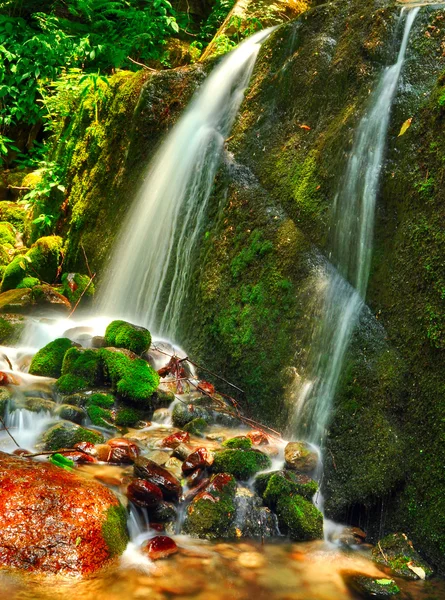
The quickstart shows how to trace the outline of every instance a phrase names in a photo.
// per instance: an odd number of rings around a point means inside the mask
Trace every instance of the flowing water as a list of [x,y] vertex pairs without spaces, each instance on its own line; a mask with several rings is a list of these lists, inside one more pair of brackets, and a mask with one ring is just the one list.
[[371,263],[375,209],[380,175],[383,164],[390,114],[405,59],[411,29],[420,8],[402,9],[400,20],[405,20],[403,36],[396,62],[383,71],[376,89],[370,99],[368,108],[358,126],[353,147],[339,191],[335,200],[331,229],[333,241],[329,259],[335,267],[329,267],[325,274],[324,291],[325,295],[320,325],[314,332],[309,369],[311,379],[302,383],[297,398],[293,423],[296,435],[318,445],[321,443],[330,414],[332,402],[343,366],[345,356],[352,334],[364,305]]
[[102,314],[130,319],[148,327],[157,334],[175,338],[181,310],[206,214],[208,202],[225,140],[229,134],[243,98],[261,45],[270,33],[270,28],[253,35],[227,56],[211,74],[199,90],[187,111],[163,143],[151,167],[139,196],[132,206],[103,278],[106,283],[99,292],[99,307]]

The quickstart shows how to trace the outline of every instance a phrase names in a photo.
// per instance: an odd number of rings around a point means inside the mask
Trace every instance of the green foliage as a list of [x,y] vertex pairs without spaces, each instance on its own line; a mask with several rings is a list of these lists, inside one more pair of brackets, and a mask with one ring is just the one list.
[[60,377],[65,354],[72,346],[72,342],[67,338],[58,338],[45,346],[37,352],[32,361],[29,370],[30,374],[56,378]]
[[75,466],[74,461],[62,455],[63,454],[55,453],[57,454],[53,454],[49,459],[49,462],[58,467],[71,471],[74,467]]
[[105,338],[107,345],[119,348],[125,348],[139,355],[150,348],[151,340],[151,333],[145,328],[133,325],[127,322],[118,320],[110,323],[107,328],[105,334]]
[[0,245],[7,245],[12,248],[16,243],[16,239],[14,227],[8,222],[0,222]]
[[216,0],[209,16],[201,28],[200,35],[200,40],[202,43],[206,43],[210,42],[217,31],[224,21],[229,12],[235,4],[235,0]]

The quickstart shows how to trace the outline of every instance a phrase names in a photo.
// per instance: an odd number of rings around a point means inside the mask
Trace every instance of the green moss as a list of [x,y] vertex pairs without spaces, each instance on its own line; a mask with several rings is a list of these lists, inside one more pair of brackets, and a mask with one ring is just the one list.
[[18,231],[23,232],[24,228],[24,223],[26,215],[26,211],[22,206],[17,204],[13,202],[5,201],[0,201],[0,220],[3,222],[7,222],[13,225]]
[[103,408],[110,409],[114,407],[115,403],[115,399],[112,395],[108,394],[98,393],[94,393],[89,396],[86,402],[86,406],[97,406]]
[[72,394],[86,390],[88,390],[90,386],[89,386],[87,381],[81,377],[71,374],[67,374],[60,377],[59,378],[56,383],[56,388],[59,393],[66,394]]
[[102,349],[99,351],[103,361],[107,381],[111,383],[112,387],[122,399],[138,404],[147,405],[159,384],[160,379],[158,374],[143,359],[131,359],[123,353],[106,349]]
[[102,526],[102,535],[108,547],[111,558],[112,557],[121,555],[126,549],[129,539],[127,527],[127,511],[119,502],[119,505],[111,507],[107,510],[106,518]]
[[0,222],[0,245],[2,246],[6,245],[10,247],[14,247],[16,243],[16,236],[15,229],[12,224],[8,222]]
[[142,327],[136,326],[124,321],[114,321],[108,325],[105,334],[105,338],[107,345],[119,348],[125,348],[139,355],[150,348],[151,340],[151,335],[149,331]]
[[252,442],[249,438],[242,436],[238,436],[240,437],[236,437],[228,439],[229,440],[224,441],[222,445],[228,448],[243,449],[250,449],[252,446]]
[[37,352],[33,358],[29,370],[30,374],[56,378],[60,376],[62,372],[62,366],[65,354],[73,345],[71,341],[67,338],[58,338]]
[[389,567],[398,575],[411,579],[416,579],[418,578],[408,566],[408,562],[412,566],[419,567],[423,569],[427,578],[432,576],[433,571],[429,565],[425,562],[414,548],[407,536],[401,533],[395,533],[384,537],[372,551],[373,560],[378,563]]
[[112,412],[101,407],[96,405],[92,405],[87,407],[87,413],[90,420],[93,425],[109,429],[114,427],[112,423],[113,419]]
[[98,350],[73,347],[66,352],[62,366],[62,376],[70,374],[83,379],[89,387],[94,387],[102,384],[102,361],[100,352]]
[[76,273],[63,273],[61,280],[62,287],[61,289],[61,293],[68,298],[69,301],[74,305],[79,301],[81,297],[83,298],[82,302],[93,297],[95,292],[95,287],[89,276]]
[[4,417],[7,408],[13,395],[11,391],[4,387],[0,387],[0,417]]
[[118,410],[115,418],[115,425],[122,427],[133,427],[144,417],[142,412],[132,408],[123,408]]
[[189,422],[182,428],[186,431],[198,437],[202,435],[204,431],[209,427],[205,419],[198,417]]
[[234,500],[236,488],[236,483],[233,477],[229,478],[224,475],[224,483],[215,485],[218,480],[213,476],[203,495],[198,495],[188,507],[186,517],[184,524],[184,531],[195,537],[211,539],[234,536],[235,532],[232,526],[235,515],[235,507]]
[[202,407],[197,406],[193,404],[186,404],[182,402],[178,402],[173,406],[172,417],[172,421],[175,426],[179,428],[184,428],[189,423],[198,418],[203,419],[208,423],[212,421],[209,411]]
[[298,494],[310,501],[314,495],[318,490],[318,484],[313,480],[308,477],[289,471],[280,471],[268,473],[258,475],[255,480],[255,489],[261,495],[268,506],[274,508],[280,496],[285,495]]
[[216,453],[213,465],[213,471],[217,473],[228,473],[241,480],[246,481],[260,471],[270,468],[272,464],[270,458],[261,452],[256,450],[227,449]]
[[4,274],[2,284],[2,291],[5,291],[16,288],[25,277],[37,277],[42,281],[49,283],[53,283],[58,274],[58,270],[62,257],[62,238],[55,236],[49,236],[38,239],[24,256],[17,256],[13,260],[7,267]]
[[25,325],[24,321],[22,317],[17,317],[5,316],[4,318],[0,316],[0,345],[7,345],[11,346],[17,344],[19,341],[23,332]]
[[323,515],[311,502],[298,495],[280,496],[277,501],[276,506],[276,513],[278,518],[281,531],[287,531],[292,540],[299,541],[306,541],[323,538]]
[[64,421],[54,425],[43,434],[42,440],[45,450],[57,450],[61,448],[73,448],[76,443],[86,441],[96,444],[103,443],[104,437],[99,433],[95,431],[81,427],[80,426],[70,422]]
[[28,288],[30,289],[36,286],[39,286],[41,282],[40,281],[40,280],[34,277],[24,277],[21,281],[16,287],[17,289]]

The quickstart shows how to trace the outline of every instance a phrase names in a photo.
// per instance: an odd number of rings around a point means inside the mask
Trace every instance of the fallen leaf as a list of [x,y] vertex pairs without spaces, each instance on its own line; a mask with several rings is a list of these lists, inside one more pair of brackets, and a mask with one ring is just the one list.
[[398,136],[399,137],[403,135],[404,135],[411,125],[413,117],[409,118],[403,123],[399,133]]
[[308,131],[311,130],[311,127],[305,124],[301,124],[303,125],[299,125],[300,128]]
[[407,566],[407,567],[418,576],[421,580],[425,580],[426,578],[426,574],[423,568],[419,566],[417,566],[413,563],[408,561]]

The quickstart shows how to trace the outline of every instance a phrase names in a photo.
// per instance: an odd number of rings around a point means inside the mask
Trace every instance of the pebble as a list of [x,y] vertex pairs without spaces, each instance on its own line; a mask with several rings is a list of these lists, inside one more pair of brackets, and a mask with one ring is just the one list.
[[242,567],[255,569],[260,568],[266,565],[266,560],[262,554],[255,552],[242,552],[238,557],[238,562]]

